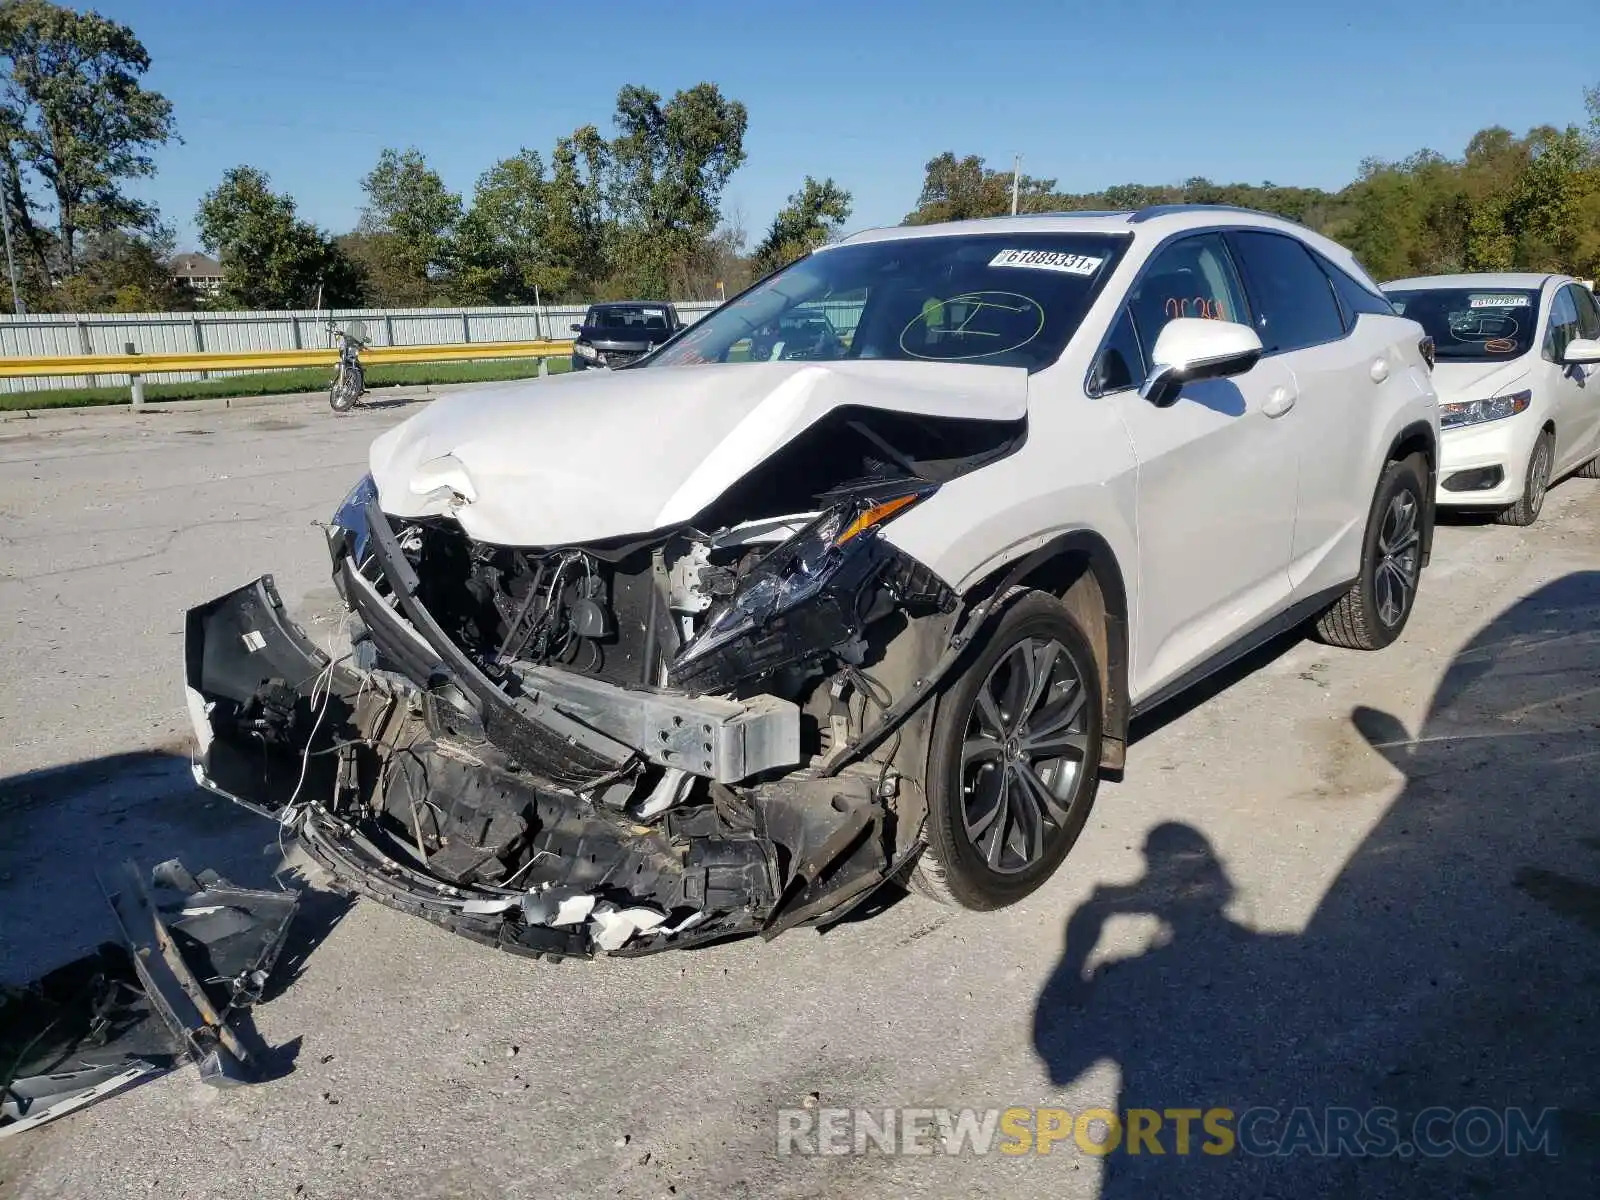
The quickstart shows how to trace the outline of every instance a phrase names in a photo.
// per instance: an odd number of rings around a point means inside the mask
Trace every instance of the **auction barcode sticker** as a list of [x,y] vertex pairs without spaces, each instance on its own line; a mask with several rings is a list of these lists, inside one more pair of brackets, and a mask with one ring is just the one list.
[[1480,295],[1470,297],[1470,308],[1506,308],[1531,306],[1531,299],[1526,295]]
[[1028,268],[1053,271],[1081,276],[1091,276],[1104,262],[1103,258],[1057,251],[1018,249],[1003,249],[988,263],[992,267],[1007,267]]

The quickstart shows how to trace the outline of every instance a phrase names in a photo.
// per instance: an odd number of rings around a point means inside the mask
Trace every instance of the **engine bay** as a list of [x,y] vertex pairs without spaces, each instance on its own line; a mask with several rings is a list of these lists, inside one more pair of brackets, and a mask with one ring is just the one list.
[[[825,515],[800,514],[710,536],[687,530],[645,545],[535,551],[478,545],[446,521],[396,523],[398,541],[419,581],[418,599],[480,670],[514,698],[542,685],[534,668],[554,669],[626,688],[666,690],[738,699],[767,694],[792,702],[802,710],[802,766],[862,727],[868,707],[888,705],[887,689],[868,674],[890,640],[917,616],[950,609],[954,599],[936,578],[873,537],[863,536],[846,551],[837,537],[870,506],[865,500]],[[803,595],[804,604],[783,605],[783,590]]]

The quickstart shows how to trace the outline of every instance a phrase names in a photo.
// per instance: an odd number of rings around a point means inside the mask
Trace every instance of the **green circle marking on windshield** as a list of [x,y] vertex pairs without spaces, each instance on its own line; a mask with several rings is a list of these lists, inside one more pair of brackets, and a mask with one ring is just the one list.
[[1000,291],[975,291],[943,299],[928,299],[919,314],[906,324],[899,338],[900,349],[910,357],[936,361],[961,361],[995,356],[1020,349],[1034,339],[1044,329],[1045,315],[1041,305],[1026,295]]

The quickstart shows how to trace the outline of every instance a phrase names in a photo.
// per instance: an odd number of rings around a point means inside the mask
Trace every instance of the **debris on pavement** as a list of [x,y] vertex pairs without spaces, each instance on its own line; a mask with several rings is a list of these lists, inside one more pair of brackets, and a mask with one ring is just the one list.
[[192,876],[176,859],[157,865],[147,881],[133,862],[122,863],[107,897],[126,945],[110,943],[23,986],[0,989],[0,1139],[30,1129],[194,1060],[203,1081],[217,1087],[251,1082],[260,1076],[263,1055],[240,1018],[246,1008],[260,1000],[299,903],[300,892],[244,889],[208,870]]

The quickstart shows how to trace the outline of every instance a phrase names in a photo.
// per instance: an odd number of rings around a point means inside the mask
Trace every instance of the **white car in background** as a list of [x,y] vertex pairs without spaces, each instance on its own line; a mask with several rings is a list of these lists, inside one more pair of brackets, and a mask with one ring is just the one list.
[[1383,286],[1398,312],[1420,324],[1435,341],[1434,380],[1440,396],[1443,443],[1437,504],[1454,508],[1494,510],[1501,523],[1525,526],[1536,521],[1551,482],[1573,472],[1600,479],[1600,304],[1587,286],[1567,276],[1537,273],[1484,273],[1410,278]]

